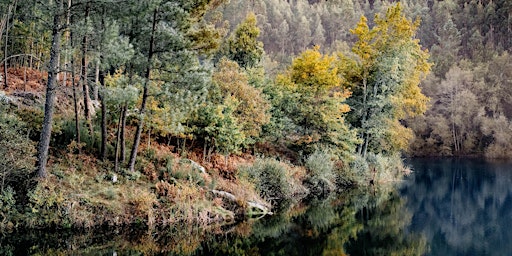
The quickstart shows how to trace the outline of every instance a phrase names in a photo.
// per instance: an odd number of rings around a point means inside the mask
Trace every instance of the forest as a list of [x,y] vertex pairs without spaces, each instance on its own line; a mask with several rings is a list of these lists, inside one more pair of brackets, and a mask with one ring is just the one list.
[[1,0],[0,5],[0,187],[0,228],[35,227],[64,227],[83,228],[141,223],[148,226],[164,226],[179,222],[210,223],[264,215],[299,204],[307,198],[323,196],[357,186],[370,186],[398,179],[409,170],[401,162],[402,156],[478,156],[492,158],[509,158],[512,146],[509,131],[512,115],[509,54],[512,4],[505,0],[446,0],[442,1],[336,0],[328,1],[238,0],[67,0],[39,1]]

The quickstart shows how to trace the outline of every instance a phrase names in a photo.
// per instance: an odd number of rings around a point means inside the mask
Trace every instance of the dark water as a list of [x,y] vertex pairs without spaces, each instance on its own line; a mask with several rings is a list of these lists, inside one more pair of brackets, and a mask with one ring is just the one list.
[[15,234],[4,234],[0,236],[0,255],[512,255],[512,164],[492,163],[475,160],[431,160],[414,159],[408,162],[415,171],[399,187],[387,186],[377,191],[373,189],[348,191],[344,196],[310,200],[307,204],[290,205],[290,209],[282,214],[258,220],[252,220],[234,225],[222,225],[200,228],[183,225],[158,231],[139,229],[84,232],[79,233],[67,231],[41,232],[23,232]]
[[454,159],[415,159],[410,161],[415,172],[407,180],[405,186],[401,189],[401,193],[406,201],[406,209],[414,215],[409,230],[423,234],[427,240],[430,248],[428,255],[512,255],[512,163],[487,162],[482,160]]

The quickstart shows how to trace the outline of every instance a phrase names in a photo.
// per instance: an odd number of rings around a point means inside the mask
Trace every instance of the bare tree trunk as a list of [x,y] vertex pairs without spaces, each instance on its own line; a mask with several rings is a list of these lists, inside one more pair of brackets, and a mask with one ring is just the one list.
[[7,52],[8,47],[8,43],[9,23],[9,17],[13,7],[12,5],[9,5],[7,15],[5,19],[5,23],[6,31],[5,35],[4,52],[4,63],[3,61],[4,67],[4,88],[7,89],[8,87],[8,82],[7,69],[8,67],[7,63],[8,51]]
[[121,124],[121,133],[120,148],[120,152],[121,156],[120,159],[121,163],[124,163],[126,160],[126,156],[125,137],[125,132],[127,113],[127,106],[125,105],[124,104],[121,115],[122,119]]
[[[94,95],[94,99],[96,100],[100,99],[101,105],[101,111],[102,115],[101,124],[101,139],[100,156],[101,160],[105,160],[107,152],[106,153],[107,137],[107,109],[105,95],[103,90],[99,95],[99,87],[105,85],[104,80],[104,72],[102,72],[100,77],[100,59],[96,60],[95,78]],[[102,28],[104,31],[104,20],[103,15],[101,21]],[[117,146],[118,141],[116,141],[116,162],[117,160],[117,150],[118,144]]]
[[101,111],[102,115],[101,124],[101,141],[100,154],[100,158],[101,160],[105,160],[106,156],[107,133],[107,110],[104,95],[102,92],[99,96],[99,98],[101,102]]
[[[116,173],[118,171],[119,161],[119,152],[121,136],[121,129],[122,117],[122,113],[121,113],[120,112],[117,128],[116,138],[115,151],[115,164],[114,169]],[[121,111],[122,112],[122,109]]]
[[[86,33],[82,39],[82,51],[81,68],[82,66],[81,79],[82,87],[84,95],[83,94],[84,100],[84,113],[87,125],[89,129],[89,133],[91,137],[91,141],[94,141],[93,136],[94,136],[93,131],[93,127],[91,119],[90,100],[89,90],[89,86],[87,78],[87,65],[88,65],[86,57],[87,51],[88,38]],[[86,21],[84,26],[87,27],[87,19],[89,15],[89,6],[87,5],[85,12],[85,17]]]
[[[363,126],[366,122],[368,114],[367,103],[367,99],[368,95],[367,90],[367,81],[368,73],[365,69],[363,77],[363,98],[362,115],[361,126]],[[366,153],[363,154],[363,149],[366,148],[367,142],[365,137],[365,133],[367,133],[362,129],[360,136],[363,140],[362,145],[361,143],[358,147],[358,154],[363,156],[366,155]]]
[[142,101],[139,116],[140,114],[139,121],[137,127],[133,145],[132,150],[130,156],[129,163],[128,167],[130,171],[134,171],[135,163],[138,149],[140,142],[141,135],[143,127],[145,109],[148,96],[148,89],[150,80],[151,70],[151,63],[153,58],[154,50],[154,46],[156,26],[156,21],[158,9],[155,9],[153,14],[152,27],[149,45],[148,60],[143,91]]
[[[78,154],[81,154],[81,132],[79,116],[78,96],[77,94],[76,83],[75,60],[74,56],[71,56],[70,64],[71,66],[71,83],[73,95],[74,112],[75,118],[75,130]],[[72,0],[68,0],[68,6],[67,19],[66,23],[69,27],[71,15],[70,11]],[[72,50],[75,47],[73,41],[73,33],[68,30],[69,41],[69,45]]]
[[51,136],[54,109],[55,95],[57,87],[56,80],[58,73],[57,58],[60,51],[60,41],[61,37],[60,33],[61,19],[60,10],[63,10],[62,0],[56,0],[56,3],[59,7],[59,11],[56,11],[53,18],[52,35],[52,44],[50,54],[50,58],[48,74],[48,80],[46,88],[46,93],[44,117],[38,149],[37,160],[36,167],[37,165],[37,176],[40,178],[46,178],[47,176],[46,163],[47,165],[49,147]]
[[78,96],[77,98],[75,79],[76,78],[74,64],[74,57],[72,57],[71,60],[71,72],[72,86],[74,106],[75,122],[75,128],[76,138],[78,146],[78,154],[81,154],[81,150],[80,143],[81,145],[80,126],[79,116],[78,101]]
[[93,98],[94,100],[98,100],[100,96],[99,97],[99,93],[100,81],[99,83],[100,77],[100,60],[96,61],[95,72],[95,82],[93,90]]

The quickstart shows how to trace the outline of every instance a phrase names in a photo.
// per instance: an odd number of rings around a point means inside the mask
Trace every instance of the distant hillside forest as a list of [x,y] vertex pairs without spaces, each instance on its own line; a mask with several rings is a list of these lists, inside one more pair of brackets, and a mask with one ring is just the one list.
[[323,52],[348,51],[358,37],[349,31],[356,26],[362,14],[368,17],[371,23],[375,14],[381,12],[394,3],[400,2],[404,13],[408,18],[421,21],[415,38],[419,39],[422,47],[429,50],[432,73],[421,84],[422,92],[430,98],[428,110],[424,115],[413,118],[405,118],[401,123],[413,130],[415,135],[407,153],[414,156],[445,156],[484,155],[491,158],[510,158],[512,154],[512,135],[510,131],[512,114],[512,101],[511,58],[509,52],[512,46],[512,2],[505,0],[405,0],[401,1],[333,0],[324,1],[310,0],[285,1],[279,0],[255,0],[251,1],[233,1],[219,9],[227,21],[226,28],[233,29],[250,12],[256,13],[261,34],[259,38],[263,43],[269,60],[265,63],[267,70],[271,71],[289,63],[294,56],[315,45],[320,45]]

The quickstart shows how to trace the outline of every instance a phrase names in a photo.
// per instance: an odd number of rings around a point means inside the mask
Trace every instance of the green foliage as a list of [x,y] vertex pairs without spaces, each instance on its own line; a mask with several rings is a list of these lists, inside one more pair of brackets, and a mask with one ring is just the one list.
[[10,187],[2,188],[0,196],[0,229],[4,230],[11,229],[14,227],[16,221],[19,217],[19,213],[16,207],[16,201],[15,196],[16,192]]
[[[354,30],[350,31],[359,38],[351,51],[357,55],[357,74],[350,70],[341,70],[340,74],[349,74],[346,78],[352,89],[353,95],[347,102],[355,110],[348,114],[348,119],[353,126],[359,128],[359,138],[364,141],[360,146],[358,152],[364,155],[368,152],[387,152],[392,154],[406,148],[411,137],[411,132],[398,121],[405,118],[419,115],[425,112],[428,98],[422,94],[419,85],[420,81],[430,69],[430,63],[428,63],[428,52],[422,49],[418,41],[414,38],[419,22],[413,22],[402,15],[402,8],[400,4],[388,8],[384,16],[376,15],[374,27],[370,29],[364,15]],[[342,65],[341,68],[353,68],[353,65]]]
[[274,159],[257,159],[252,166],[242,168],[239,172],[241,177],[247,177],[256,187],[262,197],[268,200],[275,200],[279,202],[290,199],[290,185],[288,171],[285,165]]
[[61,227],[70,222],[69,217],[63,207],[64,205],[65,197],[63,194],[54,182],[45,180],[38,183],[35,188],[28,193],[29,203],[25,215],[24,224],[30,228],[47,227]]
[[353,151],[357,141],[355,133],[344,121],[345,113],[350,112],[350,107],[344,103],[345,99],[350,96],[350,92],[343,87],[337,73],[336,60],[334,56],[326,56],[320,53],[318,47],[306,51],[296,58],[287,72],[277,77],[276,81],[273,102],[274,106],[273,113],[274,123],[277,127],[291,127],[284,130],[283,137],[294,146],[304,150],[306,154],[311,154],[317,149],[328,148],[339,157],[347,158]]
[[121,107],[126,106],[128,110],[133,109],[138,99],[139,89],[137,88],[141,83],[138,78],[129,78],[118,71],[113,76],[108,75],[105,79],[105,86],[103,89],[104,101],[107,105],[108,110],[112,113],[118,113]]
[[27,187],[33,173],[32,173],[35,162],[35,143],[27,138],[27,125],[15,115],[10,113],[13,110],[10,110],[8,105],[0,101],[0,187],[0,192],[10,186],[20,193],[26,193]]
[[213,75],[212,79],[213,85],[210,90],[208,96],[208,102],[198,110],[195,124],[196,128],[196,134],[217,151],[226,154],[237,152],[241,147],[253,144],[260,134],[262,125],[266,124],[269,120],[268,110],[269,104],[264,98],[260,89],[255,88],[250,85],[247,76],[239,67],[236,63],[223,58],[219,63],[216,70]]
[[332,159],[332,155],[326,152],[322,151],[316,151],[306,159],[305,166],[309,172],[306,181],[309,185],[310,191],[315,194],[323,194],[335,191],[336,185],[336,177],[334,161]]
[[258,41],[258,38],[260,31],[257,25],[256,15],[253,13],[249,13],[244,21],[240,24],[238,26],[231,37],[227,40],[226,44],[225,56],[231,60],[236,61],[241,68],[249,68],[257,66],[261,60],[264,51],[262,42]]

